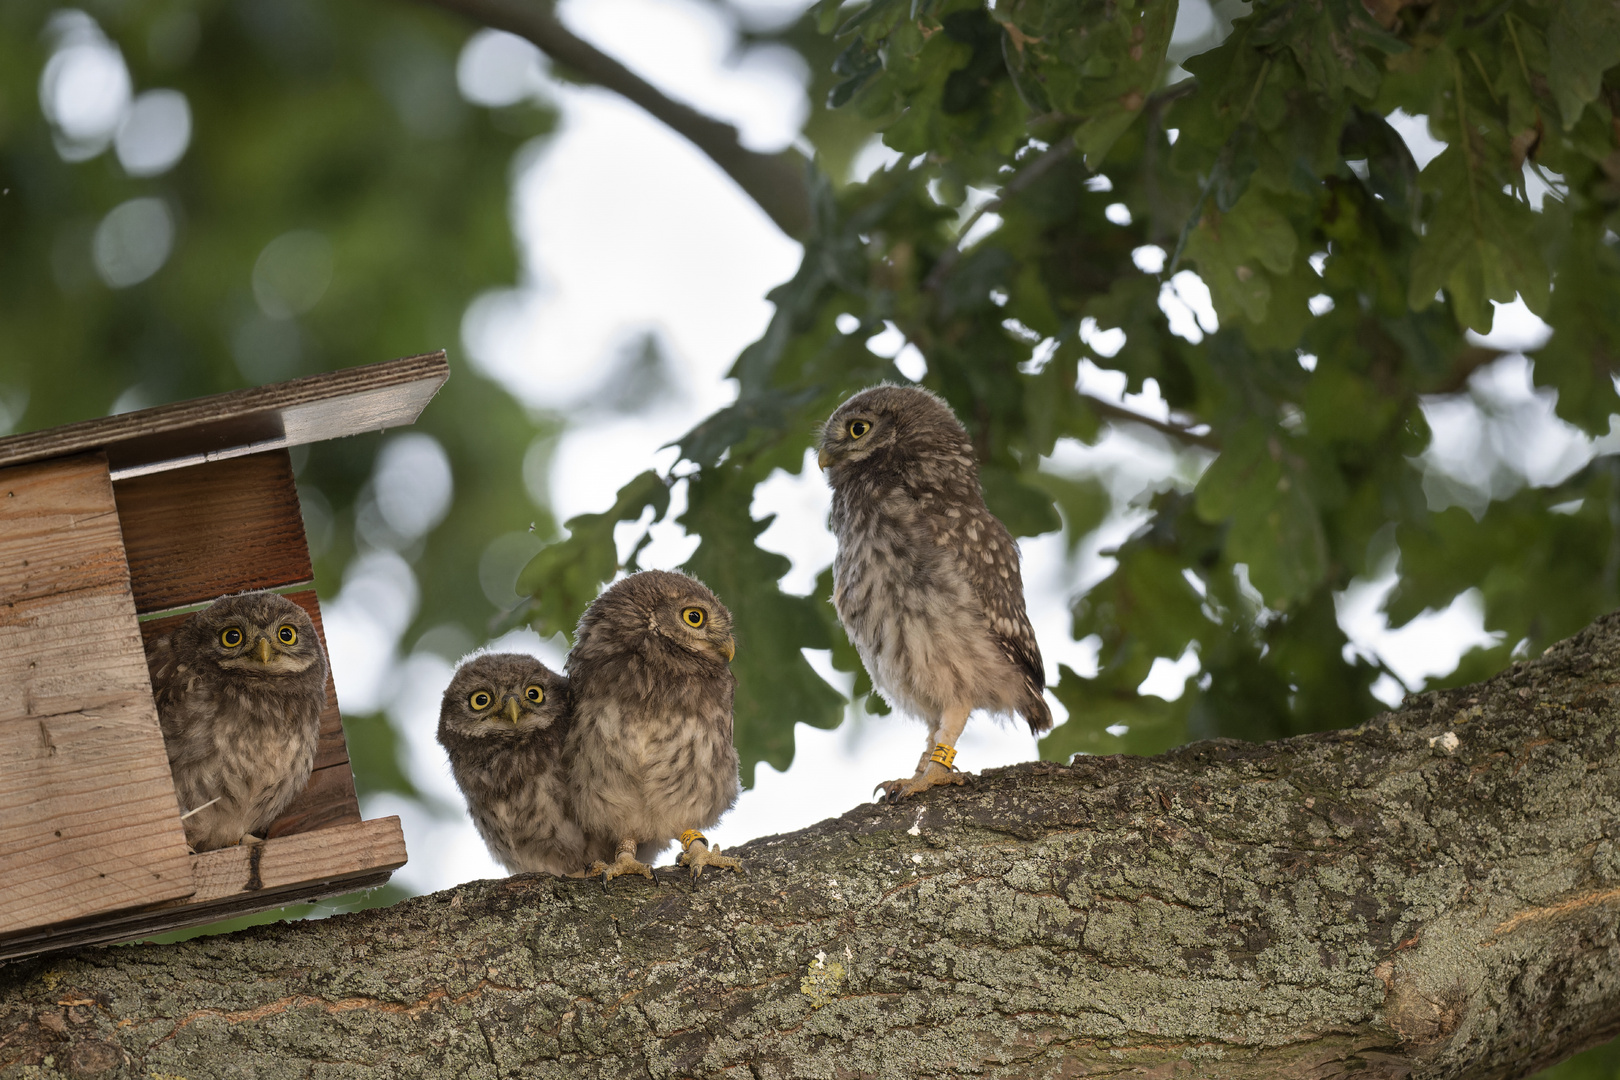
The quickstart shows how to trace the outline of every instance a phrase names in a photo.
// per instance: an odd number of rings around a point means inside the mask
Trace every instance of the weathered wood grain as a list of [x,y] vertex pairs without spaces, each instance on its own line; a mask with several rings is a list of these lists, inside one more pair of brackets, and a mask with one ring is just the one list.
[[[334,683],[329,669],[327,681],[327,704],[322,714],[320,736],[313,774],[309,786],[270,827],[269,836],[285,836],[338,824],[357,823],[361,820]],[[313,589],[284,594],[304,609],[311,617],[322,645],[329,658],[317,595]],[[188,618],[188,613],[145,621],[141,625],[142,642],[149,642],[172,631]]]
[[193,897],[87,924],[0,938],[0,960],[33,954],[45,947],[55,949],[133,940],[193,925],[347,893],[383,884],[407,859],[399,818],[385,817],[191,856],[191,873],[197,888]]
[[209,601],[229,593],[309,582],[313,575],[290,458],[286,450],[275,450],[238,458],[201,464],[115,482],[114,488],[137,611],[144,613]]
[[363,822],[356,822],[206,853],[193,857],[193,874],[198,892],[185,905],[243,898],[242,893],[279,890],[315,881],[337,880],[350,875],[397,869],[407,861],[400,818],[392,816]]
[[0,933],[183,897],[193,892],[189,861],[147,674],[105,458],[95,455],[0,470]]
[[114,476],[125,477],[358,433],[411,424],[449,375],[443,351],[315,375],[276,384],[217,395],[0,438],[0,467],[94,450],[106,452]]
[[0,604],[9,609],[22,602],[82,590],[109,592],[128,585],[128,571],[117,541],[116,509],[109,504],[106,471],[94,457],[83,457],[54,467],[17,468],[0,471],[0,525],[7,541],[0,549]]
[[268,827],[267,836],[280,837],[328,828],[334,825],[358,823],[361,819],[350,761],[346,758],[339,762],[314,769],[304,792]]

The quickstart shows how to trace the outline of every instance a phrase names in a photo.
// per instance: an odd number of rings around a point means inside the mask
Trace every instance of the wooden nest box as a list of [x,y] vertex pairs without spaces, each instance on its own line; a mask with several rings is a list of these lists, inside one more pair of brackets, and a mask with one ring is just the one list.
[[449,374],[442,351],[0,439],[0,960],[82,944],[118,941],[378,885],[407,860],[398,817],[362,822],[331,678],[314,771],[306,791],[269,830],[267,841],[193,855],[186,846],[142,644],[174,628],[197,606],[245,589],[283,589],[322,626],[288,446],[411,424]]

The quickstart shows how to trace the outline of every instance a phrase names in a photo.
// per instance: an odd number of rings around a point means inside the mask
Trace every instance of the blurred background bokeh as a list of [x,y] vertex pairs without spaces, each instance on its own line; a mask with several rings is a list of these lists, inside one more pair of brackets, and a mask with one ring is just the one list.
[[[0,435],[440,348],[450,351],[453,376],[413,429],[302,447],[293,456],[363,813],[403,817],[412,860],[386,891],[319,907],[317,914],[500,874],[470,826],[433,736],[439,696],[458,657],[490,643],[534,650],[559,667],[567,641],[524,628],[518,575],[570,517],[608,509],[621,486],[648,469],[679,476],[674,441],[738,395],[726,372],[773,316],[767,292],[795,275],[803,250],[700,151],[613,92],[572,82],[529,43],[425,5],[363,0],[97,0],[77,5],[11,0],[0,6]],[[563,0],[562,21],[673,97],[735,124],[750,150],[801,149],[837,191],[895,164],[870,111],[827,108],[840,50],[797,0]],[[1122,422],[1058,444],[1041,468],[1071,485],[1054,489],[1064,526],[1022,539],[1028,601],[1055,685],[1061,663],[1084,678],[1098,675],[1100,639],[1071,637],[1074,600],[1117,569],[1116,552],[1172,497],[1192,491],[1213,454],[1147,425]],[[1504,355],[1421,407],[1433,438],[1415,459],[1431,510],[1460,507],[1474,515],[1603,465],[1617,444],[1561,420],[1521,351],[1545,344],[1548,326],[1520,303],[1498,305],[1492,331],[1470,339]],[[828,704],[754,756],[743,802],[713,834],[723,844],[805,825],[853,806],[917,752],[920,728],[868,713],[847,665],[816,649],[803,652]],[[1333,594],[1329,612],[1376,700],[1392,704],[1473,653],[1483,674],[1527,644],[1488,627],[1481,582],[1463,581],[1389,622],[1396,553],[1386,541],[1383,556]],[[748,512],[766,526],[756,544],[784,556],[782,592],[820,599],[834,546],[823,525],[828,493],[815,469],[791,462],[757,486]],[[668,514],[616,527],[621,561],[675,568],[699,545],[678,523],[690,493],[676,482]],[[1165,280],[1157,304],[1172,334],[1196,343],[1219,325],[1207,286],[1188,268]],[[1148,751],[1199,730],[1182,714],[1158,735],[1151,707],[1138,731],[1118,716],[1051,750]],[[1244,4],[1182,0],[1170,52],[1181,60],[1222,41]],[[1160,385],[1081,362],[1086,392],[1148,418],[1171,419]],[[1154,660],[1138,691],[1165,710],[1200,685],[1201,655],[1191,647]],[[875,368],[921,378],[928,365],[892,323],[850,320]],[[973,769],[1040,756],[1028,734],[976,720],[961,747]],[[1419,167],[1440,150],[1421,118],[1392,117]],[[1589,1055],[1553,1070],[1560,1078],[1620,1075],[1607,1058]],[[1121,349],[1094,320],[1080,330],[1098,360]]]

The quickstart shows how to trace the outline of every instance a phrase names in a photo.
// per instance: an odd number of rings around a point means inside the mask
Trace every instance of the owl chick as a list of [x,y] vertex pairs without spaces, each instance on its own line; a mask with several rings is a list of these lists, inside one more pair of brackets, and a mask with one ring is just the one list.
[[651,570],[630,575],[607,588],[582,614],[567,665],[575,716],[567,741],[575,808],[586,830],[617,838],[617,860],[592,866],[591,875],[602,874],[604,883],[626,872],[652,877],[652,870],[635,856],[649,857],[672,838],[682,839],[680,862],[698,876],[706,865],[741,871],[740,863],[711,849],[700,831],[714,824],[739,796],[738,756],[732,743],[735,678],[728,666],[735,652],[730,613],[706,586],[682,573]]
[[582,873],[591,863],[613,857],[614,839],[587,837],[572,811],[562,750],[570,723],[568,681],[528,654],[494,653],[473,657],[460,665],[443,696],[438,733],[475,825],[493,856],[511,873],[544,872],[561,876]]
[[1053,720],[1043,696],[1044,672],[1038,645],[1026,614],[1017,548],[1005,526],[986,509],[970,440],[961,424],[943,400],[922,388],[881,385],[857,393],[836,409],[823,428],[818,459],[833,491],[831,523],[839,544],[834,567],[836,610],[877,689],[896,706],[928,722],[928,745],[912,777],[879,785],[891,802],[942,783],[964,782],[954,769],[955,745],[972,710],[1022,714],[1034,733],[1050,729]]
[[196,853],[233,845],[266,829],[304,789],[311,774],[326,695],[327,663],[312,621],[302,608],[278,593],[250,592],[220,598],[147,647],[149,671],[188,844]]

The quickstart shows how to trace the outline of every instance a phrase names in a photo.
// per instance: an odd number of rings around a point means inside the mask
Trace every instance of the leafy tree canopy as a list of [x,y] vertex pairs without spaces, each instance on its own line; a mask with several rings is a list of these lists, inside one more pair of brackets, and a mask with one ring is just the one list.
[[[1059,0],[824,0],[796,32],[808,55],[832,58],[817,77],[824,104],[807,129],[824,152],[809,177],[814,212],[799,273],[771,295],[777,310],[766,334],[735,361],[738,398],[681,439],[682,464],[636,478],[607,513],[570,521],[568,538],[537,556],[520,581],[541,632],[566,630],[599,581],[617,569],[613,524],[665,513],[671,482],[689,486],[682,526],[703,538],[689,564],[738,611],[738,735],[746,763],[788,764],[793,722],[836,725],[845,705],[803,660],[802,648],[825,648],[870,691],[829,605],[827,576],[809,598],[780,591],[786,560],[757,547],[752,492],[774,469],[802,470],[816,423],[854,389],[902,374],[863,343],[889,323],[926,359],[924,384],[944,395],[967,424],[980,453],[987,502],[1020,537],[1063,529],[1073,551],[1111,508],[1098,476],[1065,474],[1049,460],[1060,440],[1094,443],[1109,425],[1134,423],[1120,406],[1079,388],[1082,364],[1122,374],[1133,393],[1153,382],[1172,411],[1152,427],[1202,460],[1194,481],[1165,480],[1106,578],[1074,600],[1073,635],[1101,642],[1095,678],[1064,668],[1055,692],[1071,718],[1043,742],[1043,753],[1159,750],[1201,735],[1265,738],[1355,723],[1382,708],[1370,689],[1385,669],[1352,649],[1335,615],[1335,594],[1398,556],[1398,580],[1385,609],[1396,626],[1477,586],[1498,645],[1469,653],[1444,683],[1474,680],[1577,629],[1617,603],[1616,473],[1603,457],[1556,484],[1501,493],[1476,515],[1425,487],[1420,455],[1432,440],[1420,404],[1459,391],[1500,354],[1469,339],[1492,328],[1493,303],[1520,299],[1554,331],[1533,355],[1535,384],[1556,392],[1558,416],[1592,435],[1608,433],[1620,353],[1620,261],[1615,234],[1620,182],[1620,9],[1611,2],[1406,3],[1394,0],[1255,0],[1219,44],[1189,58],[1169,54],[1175,0],[1098,4]],[[1182,269],[1206,283],[1220,327],[1174,334],[1160,296]],[[1202,668],[1174,703],[1137,692],[1157,657],[1178,658],[1191,646]],[[875,128],[899,159],[861,183],[837,184],[856,132]],[[1420,167],[1389,119],[1426,116],[1444,150]]]

